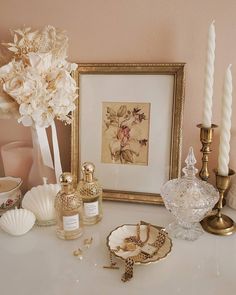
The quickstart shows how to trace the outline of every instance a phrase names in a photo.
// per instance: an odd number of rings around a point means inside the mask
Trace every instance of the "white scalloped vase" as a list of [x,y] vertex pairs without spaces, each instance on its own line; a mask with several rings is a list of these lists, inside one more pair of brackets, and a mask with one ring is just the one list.
[[54,225],[56,222],[55,217],[55,213],[54,204],[55,198],[60,189],[60,185],[56,184],[45,184],[33,188],[25,194],[25,195],[22,202],[22,207],[31,211],[35,214],[36,218],[36,224],[40,226]]
[[36,218],[34,214],[28,210],[24,209],[19,209],[15,208],[17,209],[10,210],[3,214],[1,218],[0,219],[0,226],[3,230],[9,234],[14,236],[18,236],[26,234],[32,228],[35,223]]

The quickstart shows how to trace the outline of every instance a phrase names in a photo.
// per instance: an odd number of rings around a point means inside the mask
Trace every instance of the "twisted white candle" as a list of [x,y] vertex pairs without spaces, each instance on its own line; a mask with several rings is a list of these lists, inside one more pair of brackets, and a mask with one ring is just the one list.
[[207,59],[205,73],[205,81],[204,96],[203,115],[202,122],[203,126],[208,128],[211,127],[212,113],[212,102],[213,92],[214,72],[215,48],[215,31],[214,20],[209,27],[208,36],[207,57]]
[[231,65],[229,65],[226,71],[224,84],[224,88],[222,100],[221,124],[220,141],[219,151],[218,164],[218,172],[220,175],[227,176],[229,171],[229,167],[228,166],[229,162],[230,140],[231,119],[232,107],[231,109],[232,103],[232,82]]

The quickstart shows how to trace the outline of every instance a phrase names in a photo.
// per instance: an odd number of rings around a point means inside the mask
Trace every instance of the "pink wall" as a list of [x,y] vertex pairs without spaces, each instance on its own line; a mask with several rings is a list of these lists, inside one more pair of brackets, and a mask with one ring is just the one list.
[[[233,79],[236,87],[236,21],[235,17],[236,5],[235,0],[151,0],[56,0],[43,0],[39,1],[25,0],[19,1],[9,0],[1,2],[0,19],[0,39],[6,41],[10,38],[8,29],[20,27],[24,24],[35,28],[50,24],[67,30],[70,38],[70,46],[69,55],[71,60],[77,62],[186,62],[186,101],[185,105],[183,155],[185,157],[188,147],[192,144],[199,160],[200,158],[199,130],[194,126],[201,122],[205,58],[207,39],[207,32],[210,22],[215,19],[217,41],[216,46],[216,53],[213,118],[214,123],[219,124],[220,116],[220,104],[224,72],[229,63],[233,63]],[[30,132],[13,121],[0,120],[0,145],[9,141],[19,139],[29,139]],[[69,140],[70,136],[70,129],[60,124],[59,132],[60,136],[63,167],[69,170],[70,150]],[[231,153],[231,167],[236,169],[236,100],[234,99],[233,111]],[[211,160],[211,167],[216,167],[218,148],[219,130],[216,130],[215,142],[213,146],[214,150]],[[0,173],[2,173],[1,162],[0,164]]]

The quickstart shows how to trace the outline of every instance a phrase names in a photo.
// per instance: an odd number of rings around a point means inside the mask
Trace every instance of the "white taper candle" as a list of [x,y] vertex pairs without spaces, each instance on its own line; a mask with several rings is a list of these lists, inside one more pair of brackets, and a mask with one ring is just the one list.
[[230,141],[231,118],[232,108],[232,82],[231,65],[229,65],[226,71],[225,76],[223,95],[222,100],[222,104],[220,134],[219,156],[218,159],[218,172],[220,175],[227,176],[229,171],[229,166],[228,168],[229,163]]
[[203,111],[203,115],[202,122],[203,126],[208,128],[211,127],[212,115],[212,100],[213,94],[214,72],[215,50],[215,31],[214,20],[209,27],[208,36],[207,56],[205,72],[205,81],[204,96]]

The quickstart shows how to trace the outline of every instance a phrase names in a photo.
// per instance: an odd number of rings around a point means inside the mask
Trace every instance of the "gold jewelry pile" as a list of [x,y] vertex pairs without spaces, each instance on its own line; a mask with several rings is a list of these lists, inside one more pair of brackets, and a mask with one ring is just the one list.
[[[128,281],[133,277],[133,268],[135,263],[139,262],[144,262],[148,259],[152,258],[160,249],[164,245],[166,238],[167,234],[164,229],[160,229],[157,236],[155,241],[152,243],[148,243],[150,236],[150,229],[151,225],[142,222],[137,224],[137,235],[128,237],[124,239],[124,245],[117,247],[117,249],[110,251],[110,266],[106,266],[103,268],[117,269],[119,268],[114,266],[117,264],[113,262],[112,257],[112,253],[116,253],[121,250],[124,251],[134,251],[138,248],[140,248],[140,251],[138,255],[128,257],[125,261],[125,271],[121,279],[124,283]],[[146,239],[142,242],[140,235],[140,226],[145,224],[147,229]]]

